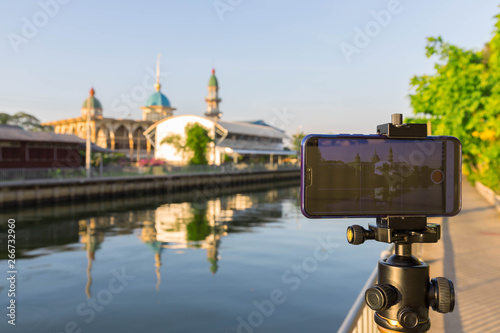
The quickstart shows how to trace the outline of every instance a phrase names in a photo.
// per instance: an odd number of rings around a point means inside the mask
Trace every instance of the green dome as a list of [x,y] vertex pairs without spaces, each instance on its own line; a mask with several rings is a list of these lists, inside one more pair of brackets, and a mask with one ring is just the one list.
[[95,89],[91,88],[89,97],[83,101],[82,108],[88,108],[87,104],[90,99],[90,108],[94,109],[98,109],[102,110],[102,107],[100,102],[94,97],[95,93]]
[[149,107],[152,106],[160,106],[171,107],[170,100],[169,102],[168,98],[159,91],[157,91],[148,98],[145,106]]
[[90,98],[90,108],[93,109],[102,109],[101,103],[96,98],[92,96],[92,97],[85,99],[85,100],[82,105],[82,108],[88,108],[87,104]]
[[209,86],[213,86],[218,87],[218,83],[217,79],[215,75],[215,69],[212,70],[212,75],[209,81]]

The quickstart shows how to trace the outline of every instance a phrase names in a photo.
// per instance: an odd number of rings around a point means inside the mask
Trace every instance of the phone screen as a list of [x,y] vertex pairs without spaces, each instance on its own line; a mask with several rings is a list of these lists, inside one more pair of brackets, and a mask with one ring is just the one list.
[[458,139],[451,137],[429,137],[425,139],[388,139],[382,136],[335,136],[313,135],[305,138],[303,142],[302,167],[302,208],[305,215],[312,217],[334,217],[343,216],[347,217],[401,215],[418,215],[435,216],[456,215],[461,209],[461,145]]

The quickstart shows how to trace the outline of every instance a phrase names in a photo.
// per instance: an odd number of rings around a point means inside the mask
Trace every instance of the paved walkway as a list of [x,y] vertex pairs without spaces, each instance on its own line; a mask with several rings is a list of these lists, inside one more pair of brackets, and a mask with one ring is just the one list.
[[417,245],[414,251],[416,255],[422,257],[430,266],[430,278],[441,276],[451,279],[455,283],[456,303],[454,312],[447,314],[440,314],[431,310],[431,333],[444,332],[448,333],[475,332],[488,333],[500,333],[500,214],[465,180],[463,186],[463,208],[459,215],[449,218],[437,218],[430,222],[440,223],[442,227],[442,238],[437,244],[425,244],[421,247]]

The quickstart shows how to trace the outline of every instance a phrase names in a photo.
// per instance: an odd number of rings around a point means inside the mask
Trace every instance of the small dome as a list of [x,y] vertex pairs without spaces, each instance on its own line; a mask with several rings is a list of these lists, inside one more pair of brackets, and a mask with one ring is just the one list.
[[157,91],[148,98],[145,106],[149,107],[152,106],[160,106],[171,107],[170,100],[169,102],[168,98],[159,91]]
[[217,79],[215,75],[215,69],[212,70],[212,75],[209,81],[209,86],[213,86],[218,87],[218,83]]
[[93,109],[98,109],[102,110],[102,107],[100,101],[94,97],[95,93],[95,89],[91,88],[90,93],[90,97],[86,98],[83,103],[82,106],[82,108],[88,108],[87,104],[90,99],[90,108]]

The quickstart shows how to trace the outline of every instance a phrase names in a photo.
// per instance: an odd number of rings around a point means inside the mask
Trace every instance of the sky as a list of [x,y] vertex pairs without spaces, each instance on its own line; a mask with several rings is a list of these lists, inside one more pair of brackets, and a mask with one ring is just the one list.
[[31,113],[43,121],[49,121],[77,117],[91,87],[102,104],[105,117],[141,119],[140,108],[154,91],[155,71],[157,54],[161,54],[161,75],[162,91],[176,109],[175,114],[203,114],[206,110],[205,96],[212,68],[216,69],[222,101],[220,106],[224,120],[240,121],[261,119],[292,134],[301,131],[308,133],[374,133],[378,124],[389,122],[391,113],[412,114],[409,104],[410,80],[414,75],[432,74],[436,59],[425,57],[426,37],[442,36],[445,41],[462,47],[480,50],[491,38],[496,15],[500,12],[500,1],[432,0],[327,0],[307,1],[285,0],[166,0],[160,1],[34,0],[12,1],[2,0],[0,14],[0,112],[14,113],[20,111]]

